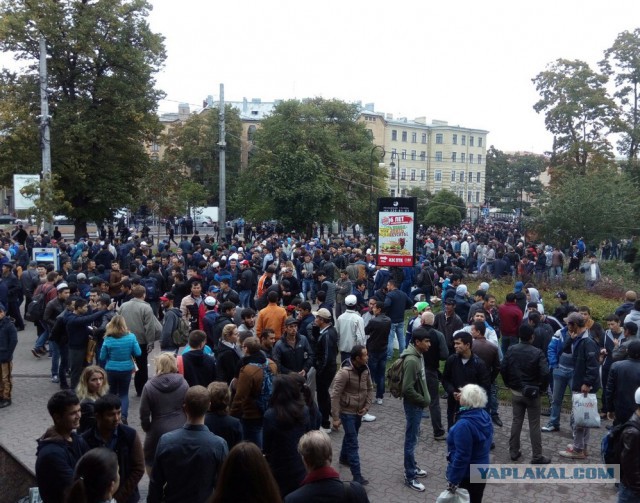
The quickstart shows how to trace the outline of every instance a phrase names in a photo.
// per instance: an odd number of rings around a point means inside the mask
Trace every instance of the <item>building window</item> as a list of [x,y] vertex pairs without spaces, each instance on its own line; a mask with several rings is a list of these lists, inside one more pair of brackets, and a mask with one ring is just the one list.
[[484,138],[480,137],[478,139],[478,147],[482,147],[483,145],[483,139]]
[[442,180],[442,171],[440,170],[435,170],[434,175],[434,180],[437,182],[441,182]]
[[480,154],[478,154],[477,158],[477,162],[478,164],[482,164],[482,155]]
[[396,148],[392,148],[392,152],[391,150],[392,156],[392,160],[396,155],[397,157],[397,150]]
[[452,143],[455,145],[459,144],[458,143],[458,136],[457,134],[453,134],[452,137]]
[[474,146],[474,136],[469,136],[469,146]]
[[397,130],[392,130],[391,135],[391,140],[393,141],[397,141]]
[[463,190],[459,190],[458,195],[462,200],[464,196],[464,194]]
[[466,145],[466,135],[461,135],[461,145]]
[[425,144],[427,143],[427,135],[428,134],[424,133],[422,135],[422,143]]
[[466,159],[466,155],[465,153],[461,153],[460,163],[461,161],[461,163],[465,163]]
[[453,170],[451,172],[451,182],[455,182],[456,180],[456,172],[457,171]]
[[407,158],[407,153],[406,149],[402,149],[401,154],[401,159],[406,160]]
[[459,180],[462,184],[464,182],[465,174],[465,172],[461,171],[459,175]]
[[396,178],[396,168],[394,167],[392,167],[390,173],[390,178],[393,180],[397,179]]
[[410,174],[410,179],[411,181],[415,181],[416,179],[416,171],[415,169],[411,169]]
[[475,202],[480,202],[480,191],[476,191],[475,198]]
[[479,183],[481,182],[481,172],[477,172],[476,175],[476,182]]
[[390,197],[395,197],[395,189],[391,189],[390,192]]
[[467,193],[467,202],[472,202],[472,193],[473,192],[469,191]]
[[443,135],[442,133],[438,133],[437,135],[436,133],[436,144],[443,144]]
[[425,180],[426,182],[426,170],[422,169],[420,173],[420,181],[424,182]]
[[416,156],[417,154],[415,150],[412,150],[411,153],[411,160],[415,161],[416,160]]
[[407,133],[408,132],[404,131],[402,133],[402,141],[405,142],[407,141]]
[[474,160],[474,155],[470,153],[469,156],[469,164],[473,164]]
[[422,161],[426,161],[426,153],[425,151],[421,151],[420,154],[420,160]]
[[[256,126],[254,125],[250,125],[247,132],[247,137],[248,141],[253,141],[256,131]],[[373,132],[370,132],[370,138],[373,138]]]
[[406,168],[401,168],[400,173],[400,179],[404,181],[405,179],[406,181]]
[[451,156],[451,160],[452,162],[456,162],[457,160],[457,154],[456,152],[452,152]]
[[418,133],[414,132],[412,134],[412,143],[417,143],[417,134]]
[[151,150],[153,152],[159,152],[159,147],[158,143],[154,141],[153,143],[152,141]]
[[435,160],[438,162],[442,162],[442,153],[441,151],[437,151],[435,154]]

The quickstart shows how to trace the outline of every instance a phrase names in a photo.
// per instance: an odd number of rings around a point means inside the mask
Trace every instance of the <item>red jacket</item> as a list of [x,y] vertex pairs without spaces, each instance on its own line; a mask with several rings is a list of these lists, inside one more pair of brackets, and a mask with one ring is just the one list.
[[515,302],[513,303],[507,303],[500,305],[498,309],[500,321],[500,331],[503,336],[518,336],[519,328],[523,318],[523,313]]

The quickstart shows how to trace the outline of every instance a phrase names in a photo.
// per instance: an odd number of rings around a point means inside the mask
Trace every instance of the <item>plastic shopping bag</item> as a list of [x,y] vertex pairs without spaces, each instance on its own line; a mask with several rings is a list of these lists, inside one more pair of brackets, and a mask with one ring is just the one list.
[[437,498],[436,503],[470,503],[470,497],[468,492],[466,489],[462,489],[458,488],[455,493],[450,492],[448,489],[442,492]]
[[600,428],[600,419],[596,394],[590,393],[586,396],[582,393],[574,393],[572,397],[572,412],[575,426],[579,427],[594,428]]

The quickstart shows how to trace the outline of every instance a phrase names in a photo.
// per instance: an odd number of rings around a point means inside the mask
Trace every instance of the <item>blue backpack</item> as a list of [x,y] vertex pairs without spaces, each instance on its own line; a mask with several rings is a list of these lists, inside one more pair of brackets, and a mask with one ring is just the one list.
[[273,391],[273,374],[269,366],[269,360],[267,359],[266,363],[262,364],[254,363],[249,363],[249,364],[263,369],[263,380],[261,390],[259,395],[256,399],[256,404],[262,415],[267,410]]
[[155,301],[159,299],[158,287],[155,278],[150,277],[140,278],[140,284],[145,287],[146,293],[146,299],[150,301]]

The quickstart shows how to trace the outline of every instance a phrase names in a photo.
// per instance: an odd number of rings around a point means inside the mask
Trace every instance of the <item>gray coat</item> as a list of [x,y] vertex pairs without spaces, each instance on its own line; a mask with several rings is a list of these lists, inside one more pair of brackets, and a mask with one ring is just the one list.
[[139,344],[150,344],[159,339],[162,331],[162,326],[155,316],[151,307],[148,303],[141,299],[134,298],[124,303],[119,309],[119,313],[123,316],[130,331],[134,333]]

